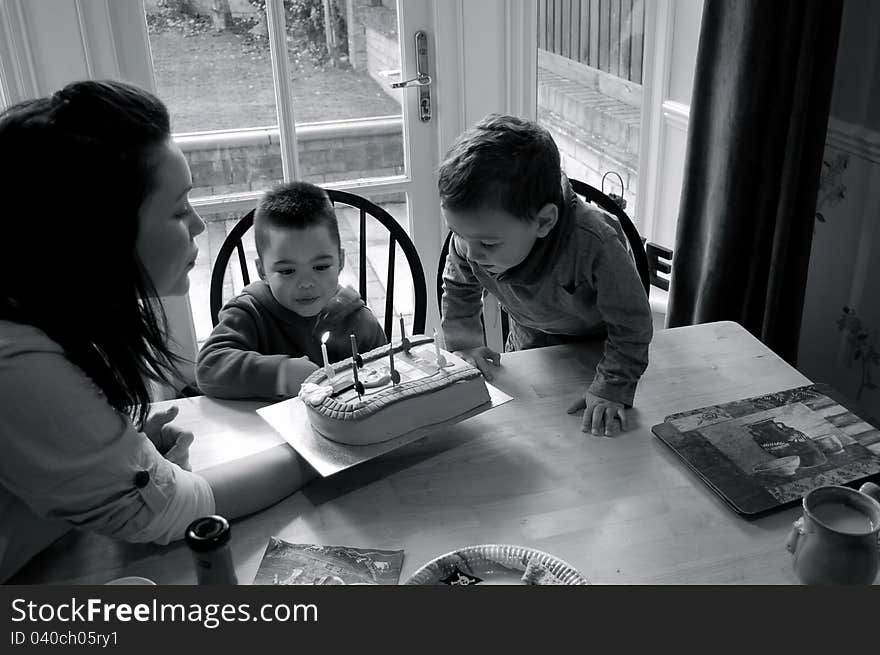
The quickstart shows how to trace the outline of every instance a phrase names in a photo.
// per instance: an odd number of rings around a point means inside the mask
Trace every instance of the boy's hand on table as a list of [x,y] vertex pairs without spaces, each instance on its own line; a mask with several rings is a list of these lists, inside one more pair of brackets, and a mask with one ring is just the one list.
[[194,435],[190,432],[169,424],[178,414],[179,410],[178,406],[172,406],[167,409],[150,414],[143,424],[142,431],[153,443],[160,454],[170,461],[175,463],[187,470],[191,470],[189,462],[189,448],[194,439]]
[[454,354],[479,369],[482,374],[487,381],[491,381],[493,377],[491,370],[492,366],[497,367],[500,365],[500,354],[491,349],[486,346],[481,346],[475,348],[455,351]]
[[[598,397],[587,391],[583,397],[569,407],[568,411],[569,415],[583,409],[582,432],[590,432],[595,435],[613,436],[628,429],[627,424],[625,406],[621,403]],[[614,419],[619,419],[619,423]]]
[[304,357],[289,358],[283,364],[287,369],[285,373],[284,384],[288,397],[295,397],[298,395],[303,379],[313,372],[318,370],[320,367]]

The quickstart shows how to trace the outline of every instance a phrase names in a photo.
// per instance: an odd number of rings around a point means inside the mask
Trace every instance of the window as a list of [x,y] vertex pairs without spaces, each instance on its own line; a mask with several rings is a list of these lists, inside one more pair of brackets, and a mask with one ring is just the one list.
[[[208,225],[198,241],[201,253],[198,267],[192,272],[190,297],[197,339],[200,344],[211,331],[208,301],[211,265],[225,236],[240,217],[254,205],[261,192],[283,180],[302,179],[318,184],[349,187],[381,204],[408,229],[406,195],[365,189],[366,181],[395,180],[406,174],[400,93],[389,87],[401,70],[397,2],[366,0],[181,0],[146,0],[145,7],[157,93],[169,107],[176,141],[187,156],[194,177],[191,198]],[[372,269],[380,266],[383,255],[379,246],[368,248],[368,287],[385,298]],[[237,263],[227,271],[224,302],[243,288]],[[396,287],[394,308],[411,320],[412,292]],[[339,282],[354,285],[356,270],[350,260]],[[348,217],[340,215],[340,227],[345,243]],[[367,302],[381,319],[383,302]],[[249,259],[255,259],[251,234]],[[408,282],[407,275],[398,275],[395,281]]]
[[560,150],[563,168],[568,176],[585,182],[610,194],[622,195],[630,215],[636,201],[643,94],[642,76],[645,27],[645,0],[538,0],[538,119],[552,134]]

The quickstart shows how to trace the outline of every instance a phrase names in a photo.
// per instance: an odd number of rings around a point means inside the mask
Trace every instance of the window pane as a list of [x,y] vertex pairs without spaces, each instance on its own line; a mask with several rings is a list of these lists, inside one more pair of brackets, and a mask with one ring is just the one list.
[[[212,330],[209,299],[211,271],[222,243],[244,212],[227,213],[212,213],[201,211],[202,218],[207,222],[207,229],[195,239],[201,251],[196,267],[191,273],[190,298],[198,344],[202,344]],[[388,260],[388,230],[376,220],[368,216],[366,227],[366,258],[367,304],[384,326],[384,321]],[[339,204],[336,210],[340,231],[340,240],[346,254],[345,264],[339,278],[340,284],[358,289],[360,269],[359,254],[359,212],[353,208]],[[394,279],[394,334],[398,333],[397,313],[403,314],[408,333],[411,333],[414,307],[412,276],[402,251],[398,245],[395,256]],[[384,208],[405,230],[408,226],[407,203],[402,194],[385,194],[371,198],[376,204]],[[239,293],[245,285],[237,254],[234,250],[223,281],[223,304]],[[251,283],[258,279],[255,263],[256,255],[252,230],[248,230],[243,241],[248,272]]]
[[550,130],[559,148],[564,170],[568,175],[602,190],[602,177],[610,171],[618,174],[623,183],[623,190],[616,174],[607,175],[604,185],[604,193],[624,196],[630,217],[636,201],[642,97],[642,62],[644,42],[644,0],[538,0],[538,121]]
[[401,90],[391,89],[390,84],[398,80],[401,66],[398,33],[397,6],[395,0],[376,1],[299,0],[286,3],[294,106],[301,177],[316,184],[404,174]]
[[[264,190],[283,179],[270,50],[264,9],[258,9],[247,0],[145,0],[158,95],[169,105],[176,139],[188,157],[194,177],[194,198]],[[284,0],[285,18],[294,118],[296,122],[301,177],[318,184],[404,174],[402,115],[398,90],[389,88],[400,68],[396,2],[388,0],[387,4],[313,0]]]
[[[190,198],[196,198],[262,190],[283,179],[272,73],[266,38],[254,35],[265,29],[265,13],[246,0],[213,1],[209,0],[146,0],[147,23],[158,94],[168,106],[176,139],[188,158],[193,176],[194,188]],[[213,6],[228,8],[230,13],[211,11]]]

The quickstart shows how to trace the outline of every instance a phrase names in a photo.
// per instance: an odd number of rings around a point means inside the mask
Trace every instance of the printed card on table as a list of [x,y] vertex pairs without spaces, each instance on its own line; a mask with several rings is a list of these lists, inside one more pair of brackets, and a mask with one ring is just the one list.
[[397,585],[402,568],[404,551],[359,548],[347,546],[333,546],[313,544],[296,544],[287,542],[276,537],[271,537],[253,584],[258,585],[349,585],[354,584]]

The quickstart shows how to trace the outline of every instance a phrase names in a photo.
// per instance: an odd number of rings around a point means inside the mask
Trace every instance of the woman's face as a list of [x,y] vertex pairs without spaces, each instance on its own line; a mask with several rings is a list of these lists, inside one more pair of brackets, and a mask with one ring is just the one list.
[[198,251],[193,238],[205,230],[205,224],[189,203],[188,194],[192,187],[192,180],[187,161],[178,147],[170,140],[161,148],[157,157],[152,190],[143,203],[139,212],[139,226],[136,244],[136,251],[159,296],[177,296],[186,294],[189,287],[188,273],[194,266]]

